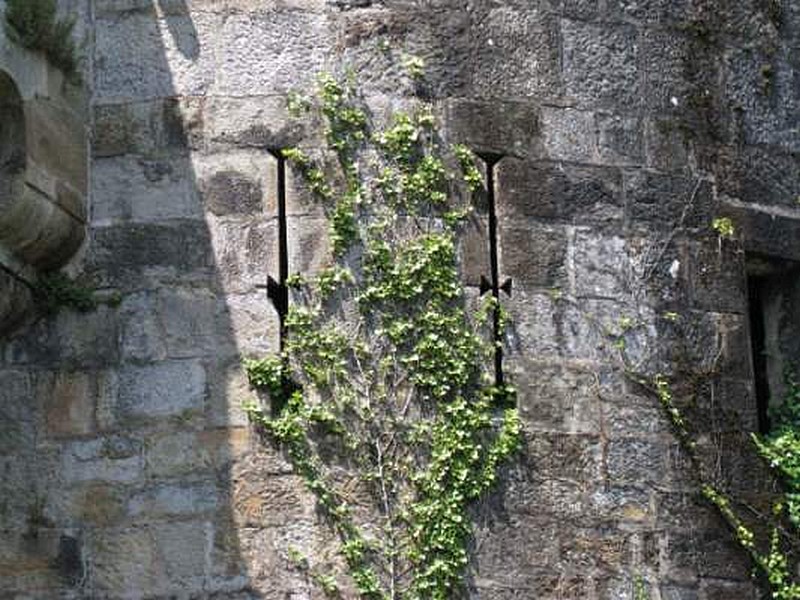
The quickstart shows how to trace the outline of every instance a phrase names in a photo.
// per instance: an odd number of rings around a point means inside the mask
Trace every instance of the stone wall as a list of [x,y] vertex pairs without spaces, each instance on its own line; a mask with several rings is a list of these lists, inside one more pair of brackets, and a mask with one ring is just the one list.
[[[0,147],[0,292],[0,333],[10,332],[31,312],[32,300],[29,289],[41,273],[64,266],[80,247],[85,238],[88,166],[88,103],[84,87],[66,78],[62,72],[50,65],[42,53],[26,49],[13,42],[4,26],[0,32]],[[0,11],[5,11],[5,2],[0,2]]]
[[[630,358],[648,368],[666,367],[679,341],[663,315],[674,313],[694,324],[689,341],[699,363],[714,362],[708,383],[715,401],[739,411],[739,428],[711,420],[704,425],[730,449],[719,461],[735,485],[756,487],[734,432],[754,428],[756,410],[749,350],[744,256],[709,229],[714,216],[731,215],[748,251],[797,259],[800,185],[797,81],[800,10],[797,3],[748,0],[439,0],[435,1],[243,0],[74,0],[91,94],[90,239],[75,268],[124,298],[120,306],[43,318],[0,343],[0,598],[152,598],[302,599],[318,596],[286,558],[290,543],[313,556],[324,556],[330,545],[311,498],[283,459],[249,430],[239,405],[249,394],[238,361],[277,349],[277,319],[260,285],[276,270],[275,165],[267,150],[298,142],[303,131],[288,124],[284,99],[290,88],[310,89],[317,71],[352,65],[378,118],[409,102],[398,83],[403,53],[426,60],[426,86],[449,139],[506,155],[498,167],[500,269],[514,280],[507,365],[516,383],[527,436],[524,453],[480,515],[470,585],[474,599],[628,599],[636,577],[644,577],[655,600],[754,599],[748,564],[715,514],[700,498],[686,461],[654,399],[625,380],[619,353],[621,339]],[[289,192],[290,272],[315,270],[327,253],[325,221],[294,183]],[[487,234],[477,224],[464,273],[470,283],[478,281]]]

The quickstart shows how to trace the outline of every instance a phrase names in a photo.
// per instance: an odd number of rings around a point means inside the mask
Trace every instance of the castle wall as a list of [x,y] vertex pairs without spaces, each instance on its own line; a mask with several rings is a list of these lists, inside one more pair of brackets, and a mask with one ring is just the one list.
[[[89,240],[70,268],[92,278],[103,292],[120,292],[123,302],[85,314],[62,311],[0,341],[0,598],[165,599],[169,598],[314,599],[318,593],[286,557],[289,544],[317,557],[329,552],[330,540],[310,496],[284,459],[249,428],[240,405],[249,395],[239,358],[277,350],[277,319],[261,285],[277,268],[275,163],[267,149],[295,144],[304,132],[290,124],[284,100],[291,89],[311,90],[316,72],[351,65],[379,118],[408,103],[400,64],[403,53],[426,60],[426,84],[448,139],[505,155],[497,170],[500,275],[513,278],[513,296],[503,300],[513,319],[505,365],[518,388],[526,447],[499,490],[481,509],[470,586],[474,599],[628,599],[639,576],[657,600],[755,599],[749,564],[698,490],[689,465],[655,399],[625,377],[623,357],[647,371],[666,369],[676,356],[708,371],[709,400],[738,413],[738,424],[710,419],[701,426],[726,449],[718,466],[734,487],[756,488],[756,470],[740,456],[741,430],[755,430],[756,410],[748,334],[745,255],[710,229],[713,218],[730,215],[747,251],[798,260],[800,171],[798,134],[800,5],[751,0],[441,0],[431,1],[247,0],[78,0],[64,4],[79,17],[78,35],[86,38],[84,70],[90,94]],[[290,272],[311,272],[325,261],[327,226],[318,209],[290,181],[289,220]],[[486,230],[478,225],[470,243],[466,277],[473,286],[485,269]],[[673,326],[673,314],[691,324],[689,333]]]

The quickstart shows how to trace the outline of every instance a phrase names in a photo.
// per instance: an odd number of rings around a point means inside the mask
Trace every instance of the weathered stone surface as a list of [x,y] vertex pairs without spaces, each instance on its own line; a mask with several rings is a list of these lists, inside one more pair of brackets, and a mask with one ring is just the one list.
[[473,59],[473,87],[478,95],[491,98],[496,97],[516,98],[525,97],[549,98],[559,95],[561,90],[557,26],[553,18],[545,13],[537,3],[507,2],[500,5],[488,4],[483,6],[475,21],[481,24],[471,33],[476,55]]
[[69,310],[60,311],[54,318],[41,320],[20,336],[13,338],[8,342],[7,359],[11,364],[57,366],[74,369],[99,367],[112,364],[118,359],[119,353],[117,340],[118,324],[115,309],[100,305],[95,311],[88,313],[80,313]]
[[166,417],[187,418],[203,411],[207,390],[206,375],[204,367],[199,361],[191,360],[165,362],[149,366],[132,366],[123,368],[120,373],[119,394],[117,401],[118,418],[134,420],[158,420]]
[[120,436],[93,439],[88,441],[72,442],[66,446],[62,460],[62,473],[65,480],[69,482],[96,481],[129,483],[140,479],[143,471],[143,460],[141,454],[141,443],[136,439]]
[[[237,96],[244,89],[249,94],[272,94],[308,84],[313,76],[322,69],[325,49],[329,41],[323,15],[274,9],[266,11],[233,14],[224,20],[218,30],[219,40],[219,70],[214,88],[219,95]],[[264,29],[271,31],[271,35],[264,35]]]
[[95,91],[98,100],[116,101],[123,100],[142,100],[151,98],[172,96],[177,92],[187,95],[198,95],[208,91],[215,78],[215,47],[208,42],[213,36],[211,32],[220,30],[220,19],[216,15],[200,12],[193,14],[191,19],[186,14],[157,18],[155,14],[130,11],[118,14],[111,18],[98,19],[95,24],[95,43],[96,61],[103,67],[95,71]]
[[547,158],[579,163],[595,163],[598,150],[598,139],[594,113],[568,108],[542,107],[542,132],[545,144],[544,154]]
[[204,130],[204,103],[202,98],[169,98],[120,103],[98,104],[94,105],[94,136],[92,148],[93,155],[98,158],[132,154],[148,156],[162,156],[167,153],[182,153],[190,148],[194,149],[202,147]]
[[461,99],[448,102],[445,106],[443,118],[448,137],[455,143],[461,143],[478,152],[490,152],[503,155],[528,156],[539,151],[540,139],[539,110],[536,105],[520,102],[479,102]]
[[515,227],[507,221],[500,234],[499,252],[502,278],[511,277],[515,286],[552,289],[566,287],[566,273],[567,235],[563,228],[551,227]]
[[502,201],[498,209],[503,222],[500,229],[506,225],[519,225],[529,219],[579,224],[605,224],[617,226],[622,218],[623,201],[621,191],[621,175],[615,170],[556,165],[530,162],[506,158],[498,165],[497,182]]
[[666,228],[684,227],[689,228],[708,228],[711,224],[716,207],[709,183],[680,177],[668,176],[653,173],[641,172],[626,178],[625,187],[628,200],[628,211],[631,222],[637,224],[649,224]]
[[556,365],[514,362],[509,365],[509,372],[520,395],[520,413],[528,430],[571,433],[599,433],[601,426],[600,407],[594,372]]
[[[184,158],[151,160],[132,156],[95,159],[92,186],[96,207],[93,213],[93,222],[105,224],[123,221],[131,221],[145,223],[155,223],[169,219],[201,219],[203,215],[201,200],[194,187],[190,162]],[[125,188],[125,194],[120,194],[120,188]]]
[[271,217],[266,219],[239,221],[210,221],[210,229],[216,266],[220,274],[221,283],[224,289],[230,293],[254,292],[258,286],[266,285],[267,277],[271,275],[276,278],[278,274],[278,244],[277,219]]
[[53,378],[37,391],[45,400],[45,409],[46,431],[51,436],[60,436],[83,435],[93,433],[96,429],[96,383],[91,373],[77,372],[63,372],[54,374]]
[[639,90],[637,66],[637,56],[638,50],[636,30],[629,26],[612,27],[562,19],[560,23],[563,43],[563,75],[566,95],[589,105],[606,105],[613,104],[619,107],[634,107],[639,102]]
[[[164,576],[164,568],[159,558],[152,532],[146,528],[133,528],[129,529],[99,529],[92,534],[89,540],[89,547],[93,558],[90,564],[90,581],[93,589],[111,596],[131,596],[137,594],[152,594],[158,591],[159,582]],[[137,560],[130,560],[134,555]]]
[[[339,563],[337,542],[319,522],[318,507],[283,453],[249,426],[241,402],[254,397],[240,366],[241,357],[274,353],[279,341],[276,312],[260,286],[278,273],[277,164],[270,151],[301,144],[317,157],[322,144],[323,125],[309,118],[290,120],[284,99],[289,88],[309,93],[317,70],[355,71],[377,123],[384,124],[419,95],[444,119],[443,140],[505,155],[496,171],[500,276],[514,278],[513,296],[500,298],[510,315],[503,374],[516,386],[525,432],[525,446],[476,513],[478,526],[468,597],[481,599],[604,600],[631,598],[638,577],[661,600],[736,600],[754,597],[743,556],[697,489],[690,465],[656,399],[625,377],[623,365],[665,373],[681,361],[714,375],[696,386],[675,385],[678,402],[693,391],[692,423],[720,451],[719,472],[762,507],[769,484],[742,451],[756,423],[741,250],[798,260],[796,51],[800,11],[784,1],[781,25],[763,3],[668,0],[582,0],[387,2],[202,0],[68,0],[59,8],[78,16],[77,35],[88,40],[85,65],[92,110],[75,109],[78,125],[48,107],[54,90],[71,89],[47,64],[24,70],[27,55],[0,36],[0,69],[11,69],[42,117],[29,181],[66,214],[84,220],[83,189],[52,178],[38,162],[59,161],[59,146],[47,139],[65,129],[91,132],[91,238],[69,273],[87,271],[104,294],[122,291],[122,304],[81,315],[65,310],[0,341],[0,597],[19,598],[306,600],[322,596],[287,557],[291,545],[323,566]],[[287,180],[290,272],[312,275],[329,263],[328,219],[290,168]],[[490,272],[487,208],[476,194],[477,215],[459,249],[470,306],[476,305],[480,276]],[[719,241],[710,222],[723,214],[733,218],[738,239]],[[427,75],[416,84],[400,64],[407,54],[425,59]],[[80,175],[73,144],[53,173]]]
[[169,484],[148,488],[132,495],[128,502],[127,511],[132,519],[140,521],[144,519],[148,521],[178,517],[197,516],[213,512],[216,508],[218,503],[216,487],[213,482],[194,484]]
[[194,278],[201,273],[206,275],[211,264],[209,233],[205,225],[198,222],[177,221],[169,224],[136,224],[94,228],[92,232],[92,242],[93,251],[87,266],[107,283],[122,287],[131,286],[133,277],[147,274],[154,278]]

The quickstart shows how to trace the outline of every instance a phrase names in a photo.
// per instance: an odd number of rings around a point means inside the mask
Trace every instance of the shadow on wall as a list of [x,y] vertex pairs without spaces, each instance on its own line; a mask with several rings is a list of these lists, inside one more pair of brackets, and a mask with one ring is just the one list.
[[315,519],[313,506],[283,460],[252,437],[239,404],[250,394],[239,363],[243,354],[261,355],[277,348],[277,320],[264,292],[258,289],[275,265],[275,167],[265,148],[276,141],[267,127],[260,130],[261,139],[232,140],[219,128],[227,99],[213,95],[216,78],[213,38],[223,19],[215,13],[199,13],[200,26],[210,39],[206,48],[183,0],[157,2],[126,10],[105,2],[95,6],[93,121],[90,239],[76,266],[103,290],[118,291],[123,299],[118,307],[101,306],[86,315],[67,310],[39,320],[0,345],[0,597],[75,598],[287,598],[307,589],[307,583],[290,574],[281,555],[290,543],[309,550]]

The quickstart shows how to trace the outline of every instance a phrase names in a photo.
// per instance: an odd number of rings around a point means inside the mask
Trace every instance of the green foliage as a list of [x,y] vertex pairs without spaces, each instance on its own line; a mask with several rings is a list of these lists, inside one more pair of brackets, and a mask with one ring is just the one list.
[[405,69],[408,76],[415,80],[419,80],[423,78],[425,74],[425,63],[422,58],[409,55],[404,57],[403,62],[403,66]]
[[[359,597],[368,599],[443,600],[458,594],[468,562],[472,530],[471,507],[495,485],[500,469],[521,446],[521,424],[516,410],[505,408],[513,390],[493,388],[486,358],[492,354],[495,339],[481,333],[481,323],[496,306],[484,308],[484,318],[467,312],[457,258],[458,231],[470,206],[448,186],[455,176],[446,167],[449,152],[469,160],[468,150],[451,150],[438,141],[431,112],[425,105],[409,114],[398,114],[388,128],[373,134],[352,87],[327,76],[320,79],[319,97],[314,106],[324,117],[332,161],[322,165],[297,148],[284,154],[328,211],[332,227],[333,264],[313,279],[293,281],[298,299],[287,314],[285,355],[245,362],[250,382],[283,408],[277,416],[269,416],[257,401],[246,406],[250,418],[286,450],[296,472],[302,476],[339,540],[340,555]],[[351,487],[361,489],[374,503],[355,512],[348,502]],[[335,574],[311,577],[326,594],[340,594]],[[464,169],[463,180],[472,188],[479,182]]]
[[56,0],[6,0],[5,27],[10,38],[20,45],[31,50],[43,52],[52,64],[63,71],[66,76],[73,79],[78,77],[78,62],[76,48],[72,36],[74,25],[74,19],[58,19]]
[[[97,308],[99,302],[94,289],[81,284],[62,273],[57,272],[40,277],[33,289],[35,299],[41,310],[48,314],[52,314],[63,308],[67,308],[81,312],[88,312]],[[118,298],[113,297],[105,302],[112,305],[120,303]]]
[[[759,544],[754,531],[745,521],[730,498],[707,479],[700,468],[697,473],[701,480],[703,496],[714,505],[733,531],[737,542],[749,555],[769,586],[772,600],[800,600],[800,584],[790,566],[791,561],[785,547],[787,534],[794,540],[800,527],[800,440],[800,389],[794,377],[787,376],[789,391],[783,405],[775,414],[776,425],[768,436],[761,437],[753,435],[756,448],[786,485],[783,494],[773,505],[773,513],[767,524],[771,531],[769,540]],[[664,376],[659,375],[653,380],[654,389],[673,426],[677,438],[696,464],[696,445],[691,436],[685,416],[675,404],[670,384]],[[794,530],[788,533],[782,525],[786,516]]]
[[642,576],[637,574],[634,578],[633,589],[633,600],[650,600],[651,598],[646,582]]
[[733,221],[727,217],[719,217],[712,220],[712,227],[718,234],[721,239],[730,239],[734,237],[736,230]]
[[769,435],[762,437],[754,436],[757,448],[762,456],[777,473],[786,487],[784,494],[785,509],[793,525],[800,529],[800,384],[793,373],[787,372],[785,376],[787,391],[783,403],[771,412],[772,430]]
[[454,146],[454,152],[459,162],[466,182],[470,190],[474,192],[483,188],[484,183],[483,178],[477,166],[474,154],[470,149],[463,145],[459,145]]

